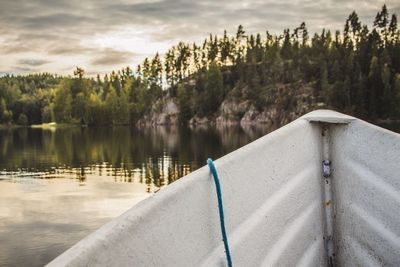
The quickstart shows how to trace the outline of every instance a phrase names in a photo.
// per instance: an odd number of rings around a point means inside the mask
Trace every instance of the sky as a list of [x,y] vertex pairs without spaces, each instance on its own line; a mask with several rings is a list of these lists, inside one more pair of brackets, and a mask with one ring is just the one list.
[[247,33],[263,33],[267,30],[273,33],[281,33],[284,28],[294,28],[305,21],[310,33],[319,32],[324,28],[335,30],[342,30],[346,18],[353,10],[357,12],[362,22],[370,26],[377,12],[386,3],[390,13],[400,14],[400,0],[361,0],[352,1],[340,0],[223,0],[60,0],[0,0],[0,76],[6,73],[21,74],[47,72],[65,75],[71,74],[77,66],[84,68],[87,75],[103,74],[129,66],[133,68],[146,57],[155,55],[156,51],[162,54],[180,41],[201,43],[210,33],[222,35],[224,28],[231,34],[235,34],[238,25],[242,23]]

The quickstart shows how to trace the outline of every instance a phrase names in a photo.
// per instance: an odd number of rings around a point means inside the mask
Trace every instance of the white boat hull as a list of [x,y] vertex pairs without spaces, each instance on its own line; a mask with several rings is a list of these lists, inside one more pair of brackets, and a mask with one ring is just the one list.
[[[234,266],[327,266],[331,265],[348,266],[400,266],[400,135],[391,132],[351,117],[331,111],[315,111],[215,161],[220,176],[225,212],[225,220]],[[220,230],[217,202],[214,183],[207,166],[186,176],[130,209],[78,243],[54,260],[47,266],[227,266]],[[331,177],[323,177],[322,160],[330,160]]]

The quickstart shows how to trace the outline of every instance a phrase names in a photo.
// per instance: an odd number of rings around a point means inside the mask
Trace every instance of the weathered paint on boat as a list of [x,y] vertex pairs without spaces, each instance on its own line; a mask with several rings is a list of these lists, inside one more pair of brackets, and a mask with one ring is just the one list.
[[[400,135],[348,116],[331,111],[322,110],[312,112],[277,130],[215,161],[220,176],[225,210],[225,220],[231,248],[233,264],[237,266],[327,266],[331,265],[348,266],[400,266]],[[215,187],[209,169],[204,167],[175,182],[137,205],[84,239],[51,262],[48,266],[226,266],[226,261],[220,231]],[[322,160],[326,163],[324,172]]]

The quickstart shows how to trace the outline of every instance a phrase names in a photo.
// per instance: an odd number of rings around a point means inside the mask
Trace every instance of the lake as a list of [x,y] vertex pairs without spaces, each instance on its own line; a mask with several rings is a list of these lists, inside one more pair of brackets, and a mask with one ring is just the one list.
[[0,129],[0,266],[41,266],[47,263],[84,237],[159,189],[198,168],[204,166],[208,157],[216,159],[268,133],[268,129],[261,127],[242,128],[238,127],[214,128],[161,127],[140,129],[125,127],[103,128],[72,128],[44,129],[23,128]]

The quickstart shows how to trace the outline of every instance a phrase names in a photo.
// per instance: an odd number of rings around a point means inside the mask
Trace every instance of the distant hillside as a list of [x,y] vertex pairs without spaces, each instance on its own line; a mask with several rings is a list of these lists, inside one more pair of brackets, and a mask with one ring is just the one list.
[[[195,93],[199,82],[194,79],[187,80],[178,84],[178,91],[175,96],[167,95],[161,98],[154,103],[150,111],[146,113],[137,123],[139,125],[175,125],[184,122],[193,125],[209,124],[216,125],[242,125],[263,124],[270,129],[277,128],[287,123],[312,110],[319,109],[327,107],[323,100],[315,96],[315,83],[300,81],[289,83],[272,83],[264,88],[264,96],[261,102],[254,101],[248,97],[252,90],[247,84],[241,85],[244,87],[236,87],[229,92],[223,99],[221,103],[218,102],[214,112],[211,112],[203,106],[211,106],[211,104],[204,103],[201,105],[192,94]],[[197,108],[203,109],[203,113],[193,111]],[[230,74],[223,72],[223,76]]]
[[14,77],[8,76],[0,78],[0,123],[34,124],[51,121],[92,125],[145,124],[170,124],[187,123],[246,124],[261,123],[279,126],[311,110],[318,108],[330,108],[373,121],[380,120],[400,120],[400,35],[395,14],[389,14],[385,4],[378,13],[371,28],[361,23],[355,11],[345,21],[343,32],[325,30],[310,37],[305,22],[293,30],[285,29],[281,35],[273,35],[268,32],[248,35],[241,25],[234,36],[229,36],[225,31],[222,37],[210,35],[202,45],[181,43],[171,48],[162,59],[157,53],[153,59],[146,58],[134,73],[129,67],[101,78],[89,79],[84,77],[84,71],[78,67],[73,77],[57,77],[47,74]]

